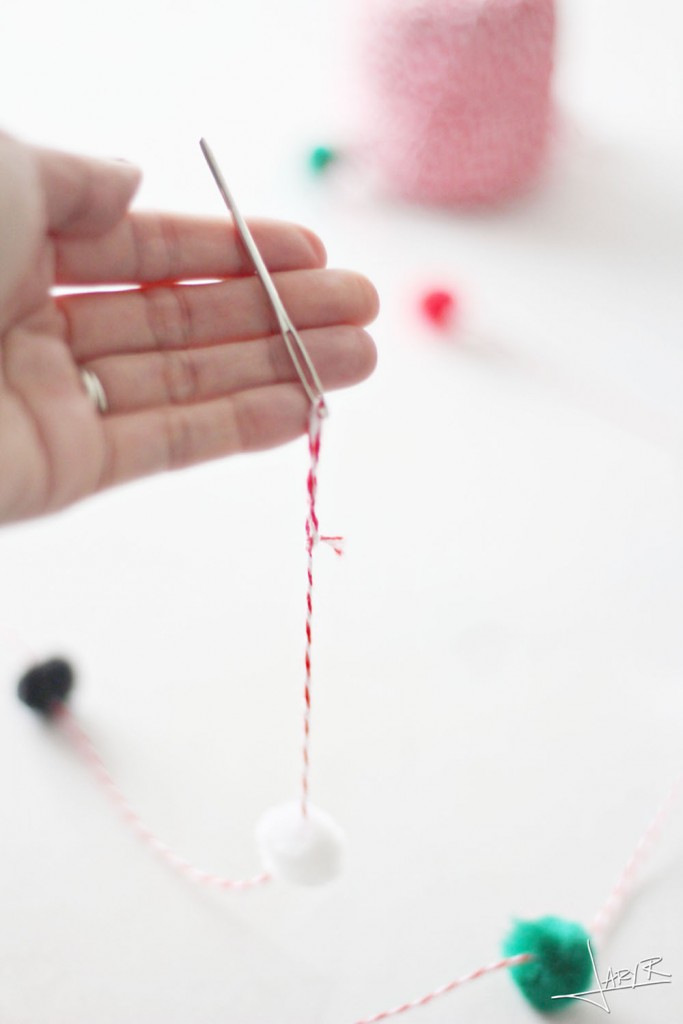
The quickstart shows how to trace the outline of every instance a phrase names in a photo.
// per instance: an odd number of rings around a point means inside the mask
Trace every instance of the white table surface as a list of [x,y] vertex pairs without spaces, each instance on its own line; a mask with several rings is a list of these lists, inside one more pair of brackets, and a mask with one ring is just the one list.
[[[167,841],[200,865],[235,876],[259,871],[252,830],[263,809],[296,794],[299,772],[304,596],[305,443],[135,484],[49,519],[7,529],[0,536],[0,822],[0,1022],[15,1024],[345,1024],[425,992],[496,957],[511,918],[555,913],[589,923],[681,766],[683,566],[683,288],[682,8],[672,0],[564,0],[556,88],[563,126],[549,180],[533,196],[501,213],[463,216],[392,204],[351,182],[312,182],[304,167],[309,145],[353,139],[352,7],[340,0],[148,2],[32,4],[8,0],[0,13],[2,122],[35,141],[137,160],[147,174],[137,205],[209,212],[222,210],[195,141],[208,135],[243,210],[307,222],[324,237],[333,264],[357,267],[376,280],[384,307],[375,329],[381,359],[374,379],[353,393],[333,395],[320,470],[322,528],[349,538],[344,561],[321,549],[317,559],[313,795],[348,831],[348,864],[343,879],[313,892],[273,885],[257,892],[219,896],[194,889],[160,866],[125,830],[73,753],[17,704],[13,685],[27,658],[17,632],[38,656],[66,653],[80,668],[75,705],[130,800]],[[674,983],[613,996],[612,1014],[618,1024],[679,1024],[683,1017],[683,831],[680,805],[599,958],[605,970],[659,954]],[[416,1012],[415,1023],[522,1024],[535,1016],[504,975],[495,975]],[[413,297],[431,281],[452,284],[462,294],[465,326],[459,341],[435,337],[414,314]],[[599,1020],[599,1009],[577,1004],[563,1020]]]

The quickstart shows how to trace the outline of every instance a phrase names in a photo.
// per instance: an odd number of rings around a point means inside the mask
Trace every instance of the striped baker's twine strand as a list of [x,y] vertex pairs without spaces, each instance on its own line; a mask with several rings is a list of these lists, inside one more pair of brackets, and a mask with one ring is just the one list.
[[640,839],[634,851],[613,888],[607,900],[595,916],[590,928],[591,934],[596,937],[602,935],[613,922],[634,882],[637,874],[651,852],[661,833],[676,803],[683,794],[683,773],[676,779],[662,804]]
[[502,969],[513,967],[533,959],[532,954],[519,954],[512,957],[505,958],[477,969],[443,986],[416,1000],[408,1002],[370,1017],[358,1020],[353,1024],[374,1024],[425,1006],[440,997],[446,995],[465,984]]
[[301,810],[304,817],[308,815],[310,772],[310,740],[311,718],[312,674],[311,652],[312,648],[312,637],[314,548],[320,540],[326,543],[339,555],[343,554],[342,538],[338,536],[320,536],[316,505],[322,422],[325,407],[320,402],[312,407],[309,420],[308,438],[310,461],[307,479],[308,511],[306,522],[307,577],[305,633],[306,638],[304,660],[305,669],[303,735],[303,746],[302,751],[303,765],[301,785]]
[[264,873],[249,879],[229,879],[198,868],[174,852],[171,848],[152,832],[135,811],[114,781],[87,733],[66,705],[62,704],[55,717],[63,728],[72,744],[91,771],[99,785],[118,810],[125,824],[166,864],[192,882],[220,890],[241,890],[253,888],[270,880],[270,876]]
[[320,448],[321,420],[314,407],[310,416],[308,437],[310,464],[307,480],[308,502],[308,511],[306,522],[307,578],[305,632],[306,638],[304,658],[305,666],[303,731],[301,797],[301,810],[304,818],[308,812],[310,765],[311,682],[311,664],[312,634],[314,549],[318,539],[319,525],[316,512],[317,472]]

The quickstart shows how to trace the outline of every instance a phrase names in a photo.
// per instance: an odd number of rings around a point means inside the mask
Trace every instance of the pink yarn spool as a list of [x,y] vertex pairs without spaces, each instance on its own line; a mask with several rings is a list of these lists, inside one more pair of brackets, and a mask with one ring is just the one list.
[[537,175],[546,149],[550,122],[550,93],[555,27],[554,0],[373,0],[364,49],[366,95],[364,103],[370,159],[388,190],[413,200],[458,204],[496,202],[523,191]]

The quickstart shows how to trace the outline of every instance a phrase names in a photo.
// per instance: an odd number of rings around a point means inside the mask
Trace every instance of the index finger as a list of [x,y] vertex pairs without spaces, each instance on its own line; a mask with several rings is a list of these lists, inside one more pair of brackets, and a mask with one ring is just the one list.
[[[146,212],[131,212],[109,232],[97,239],[55,239],[55,281],[56,285],[123,284],[158,283],[252,275],[253,268],[233,225],[229,220]],[[316,269],[325,266],[326,256],[324,246],[314,233],[302,227],[275,221],[262,220],[249,223],[266,264],[273,270]]]

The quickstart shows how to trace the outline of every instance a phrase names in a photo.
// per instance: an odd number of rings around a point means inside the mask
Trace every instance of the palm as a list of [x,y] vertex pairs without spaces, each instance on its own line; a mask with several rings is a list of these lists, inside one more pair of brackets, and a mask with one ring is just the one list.
[[1,341],[4,372],[0,384],[0,464],[3,468],[0,492],[2,518],[16,518],[48,511],[96,490],[104,445],[101,420],[91,403],[85,401],[78,371],[66,336],[65,323],[48,291],[53,283],[50,270],[52,242],[39,240],[29,266],[45,268],[37,281],[32,269],[21,278],[11,299],[20,311],[17,319],[3,330]]
[[[0,296],[0,520],[20,518],[60,508],[102,488],[149,473],[235,452],[271,446],[295,437],[305,429],[307,403],[275,328],[258,282],[249,272],[236,238],[225,222],[125,212],[137,180],[126,169],[30,150],[39,172],[32,182],[23,176],[21,202],[14,210],[23,246],[13,247],[9,291]],[[376,299],[371,285],[355,275],[325,270],[322,246],[304,229],[272,223],[254,225],[254,234],[284,300],[309,349],[326,388],[353,383],[371,371],[375,354],[370,340],[360,327],[375,315]],[[96,371],[107,393],[110,411],[102,417],[84,391],[80,369]],[[70,290],[56,299],[50,291],[55,285]],[[211,278],[212,284],[178,284]],[[101,289],[111,284],[126,286],[124,290]]]

